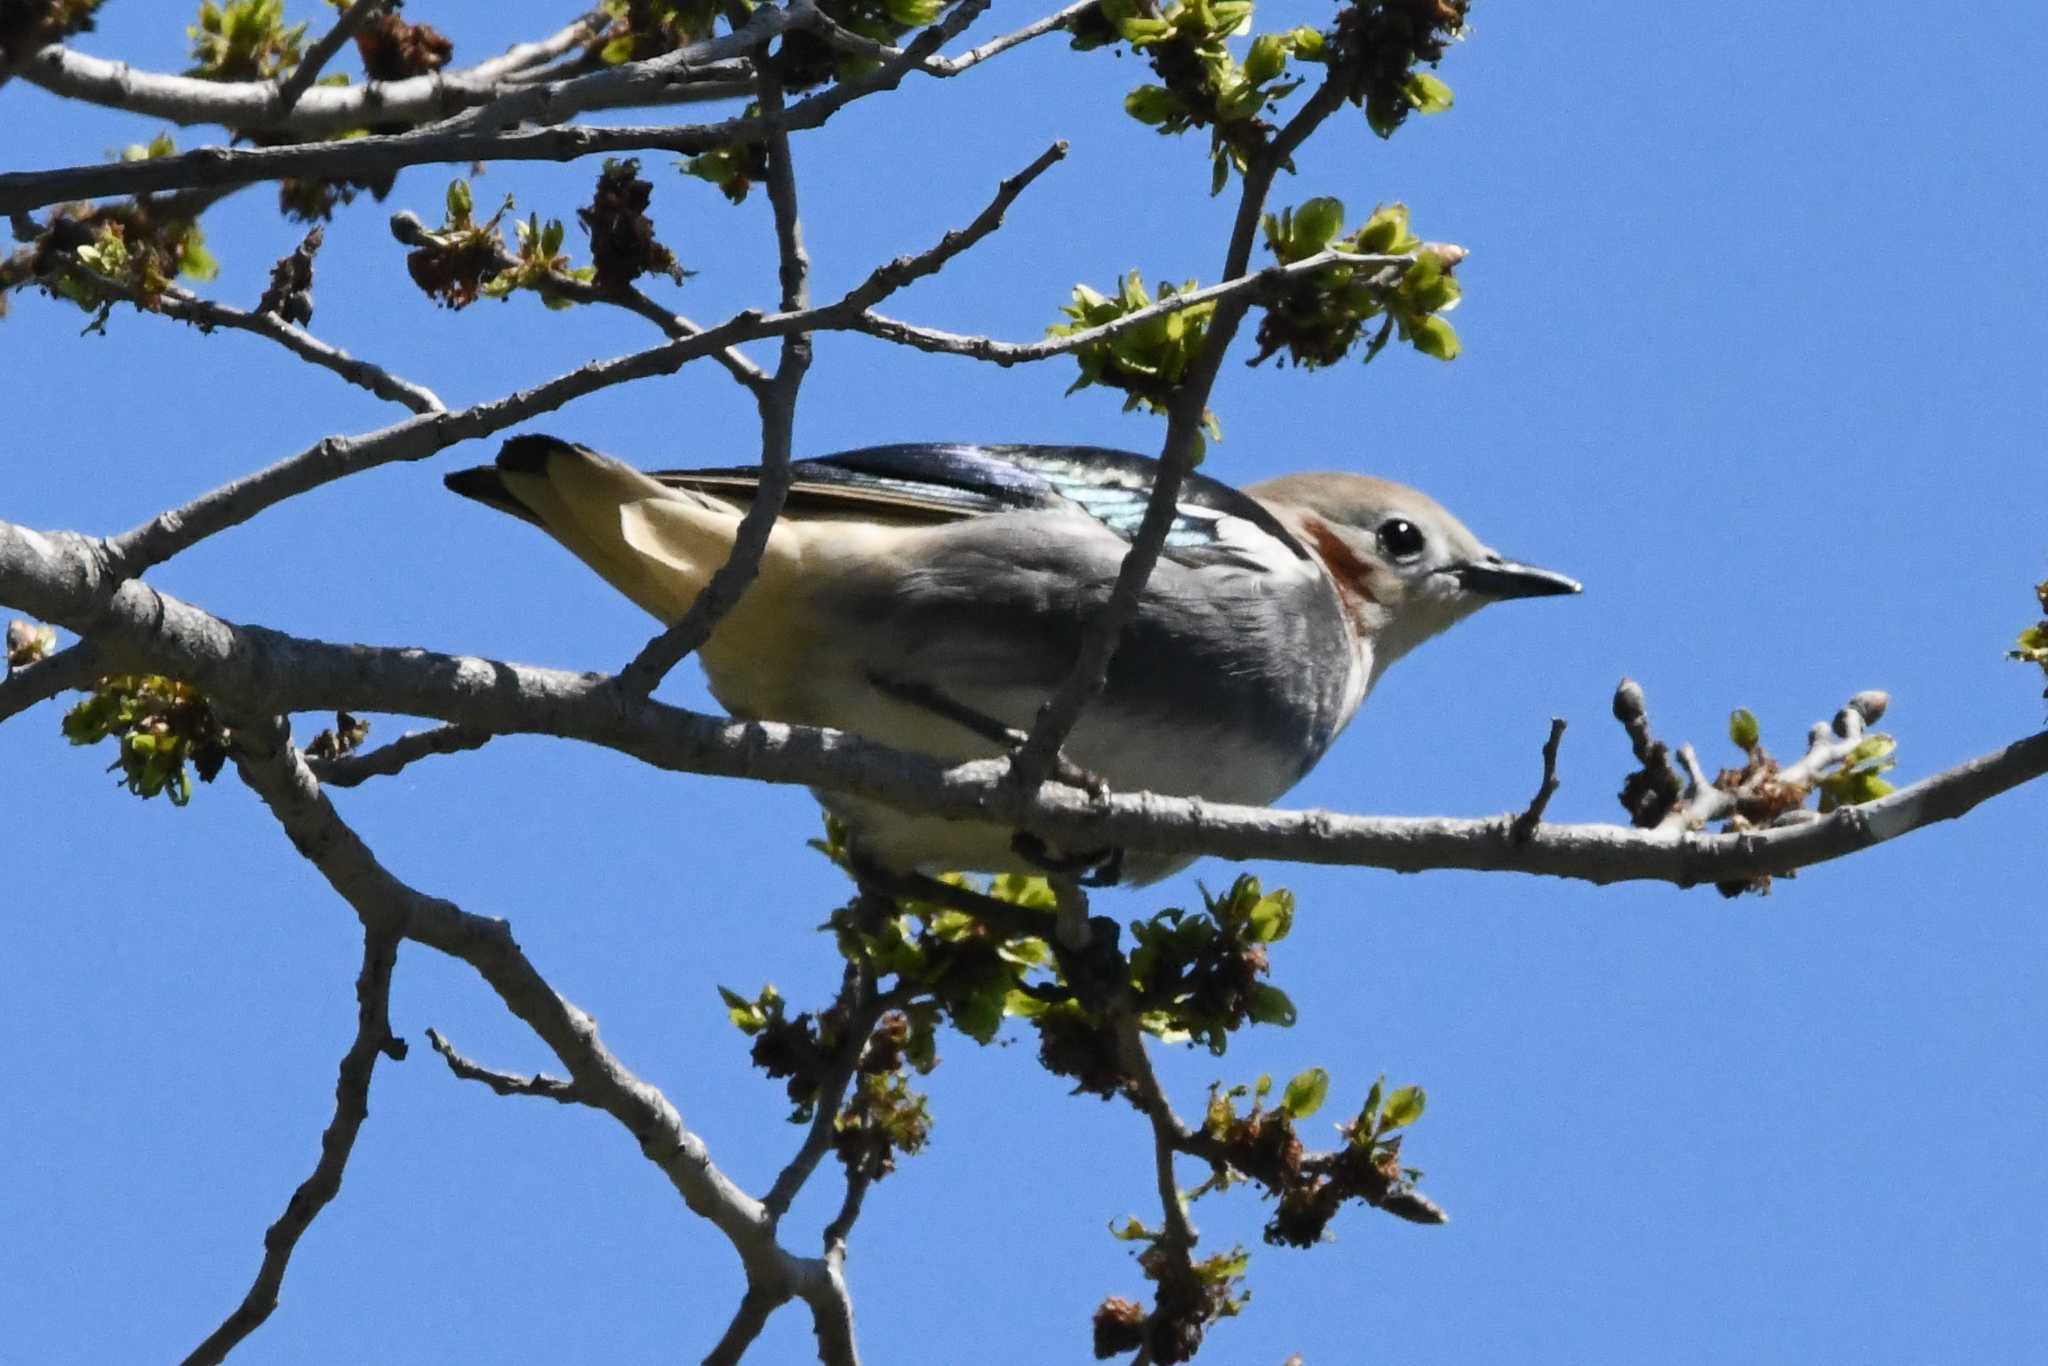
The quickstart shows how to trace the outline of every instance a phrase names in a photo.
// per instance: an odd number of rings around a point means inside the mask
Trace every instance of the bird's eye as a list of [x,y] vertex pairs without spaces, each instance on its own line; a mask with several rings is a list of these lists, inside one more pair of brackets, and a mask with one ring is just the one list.
[[1384,553],[1397,562],[1410,561],[1421,555],[1425,547],[1425,538],[1420,529],[1407,519],[1395,518],[1382,523],[1377,531],[1377,539]]

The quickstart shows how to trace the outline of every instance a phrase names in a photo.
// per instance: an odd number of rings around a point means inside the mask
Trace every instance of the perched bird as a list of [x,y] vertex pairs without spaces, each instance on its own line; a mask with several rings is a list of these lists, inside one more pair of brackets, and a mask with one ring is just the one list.
[[[1086,446],[891,445],[795,463],[793,488],[752,585],[699,652],[713,694],[737,717],[828,726],[952,761],[1001,753],[1070,669],[1083,633],[1108,595],[1147,504],[1155,463],[1134,454]],[[1066,756],[1113,787],[1262,805],[1280,796],[1316,763],[1391,662],[1493,600],[1579,592],[1572,579],[1502,558],[1427,495],[1374,477],[1329,473],[1290,475],[1239,491],[1204,476],[1186,480],[1171,533],[1099,695],[1070,736]],[[678,619],[727,556],[759,475],[754,467],[645,473],[578,445],[529,434],[507,441],[494,464],[449,475],[450,489],[537,525],[661,622]],[[889,870],[1030,869],[1005,829],[903,812],[869,799],[821,791],[818,799],[848,825],[857,852]],[[1127,881],[1154,881],[1190,860],[1135,852],[1120,870]]]

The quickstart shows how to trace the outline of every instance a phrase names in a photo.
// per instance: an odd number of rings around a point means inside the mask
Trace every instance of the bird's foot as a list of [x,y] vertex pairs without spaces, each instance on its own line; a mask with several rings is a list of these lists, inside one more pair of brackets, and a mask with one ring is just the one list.
[[1086,791],[1092,799],[1099,800],[1109,796],[1110,786],[1102,777],[1068,759],[1063,753],[1055,757],[1051,775],[1058,783]]
[[1072,854],[1054,850],[1039,837],[1027,831],[1019,831],[1012,836],[1011,849],[1021,858],[1047,874],[1072,878],[1082,886],[1095,887],[1114,886],[1121,880],[1125,851],[1118,847]]

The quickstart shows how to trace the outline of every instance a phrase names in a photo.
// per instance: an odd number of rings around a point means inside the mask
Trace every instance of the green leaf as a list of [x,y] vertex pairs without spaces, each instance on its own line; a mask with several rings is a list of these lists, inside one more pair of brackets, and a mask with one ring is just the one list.
[[1257,85],[1271,80],[1283,73],[1292,45],[1291,38],[1278,34],[1266,34],[1254,39],[1244,63],[1245,80]]
[[1006,988],[998,984],[989,989],[978,991],[956,1005],[949,1014],[955,1027],[979,1044],[986,1045],[995,1038],[1004,1017],[1009,993]]
[[1301,259],[1326,249],[1342,231],[1345,210],[1342,201],[1333,197],[1322,196],[1310,199],[1295,209],[1290,245],[1294,253],[1294,259]]
[[1295,903],[1293,895],[1288,889],[1277,889],[1272,893],[1262,897],[1252,906],[1247,918],[1249,937],[1259,943],[1274,943],[1285,938],[1291,929]]
[[1424,1091],[1419,1086],[1407,1086],[1397,1090],[1387,1097],[1382,1117],[1382,1129],[1406,1128],[1419,1120],[1424,1112],[1426,1100]]
[[1132,90],[1124,99],[1124,109],[1131,117],[1150,126],[1159,127],[1177,118],[1184,118],[1187,112],[1186,107],[1171,91],[1162,86],[1144,85]]
[[186,278],[200,282],[213,281],[219,274],[218,260],[206,249],[202,231],[195,222],[186,232],[182,240],[177,273]]
[[1304,1120],[1314,1115],[1324,1104],[1329,1091],[1330,1077],[1325,1068],[1313,1067],[1296,1076],[1286,1085],[1280,1105],[1294,1120]]
[[1057,899],[1047,878],[1007,872],[994,878],[988,891],[992,897],[1026,908],[1052,910],[1057,907]]
[[1431,115],[1448,110],[1453,106],[1453,93],[1445,83],[1433,75],[1418,71],[1411,74],[1403,90],[1410,104],[1416,111],[1425,115]]
[[760,1006],[735,992],[721,985],[717,989],[728,1010],[729,1017],[735,1026],[749,1035],[759,1033],[767,1024],[767,1014]]
[[473,198],[467,180],[457,179],[449,184],[446,194],[446,207],[450,226],[467,224],[473,212]]
[[1746,752],[1754,750],[1760,742],[1760,725],[1755,715],[1746,708],[1738,708],[1731,713],[1729,723],[1729,738],[1736,747]]
[[1432,315],[1417,320],[1413,325],[1411,342],[1419,352],[1443,361],[1455,360],[1460,353],[1460,344],[1456,332],[1448,322],[1439,317]]
[[1297,1009],[1285,992],[1274,986],[1261,982],[1251,988],[1248,1016],[1255,1023],[1290,1027],[1297,1021]]
[[1371,1135],[1378,1125],[1385,1079],[1383,1075],[1376,1079],[1369,1090],[1358,1119],[1353,1141],[1369,1141]]
[[1359,252],[1366,254],[1400,254],[1412,251],[1420,242],[1410,231],[1408,211],[1404,203],[1397,203],[1378,207],[1354,237]]
[[937,19],[942,8],[941,0],[883,0],[883,8],[891,20],[904,27],[921,27],[931,24]]

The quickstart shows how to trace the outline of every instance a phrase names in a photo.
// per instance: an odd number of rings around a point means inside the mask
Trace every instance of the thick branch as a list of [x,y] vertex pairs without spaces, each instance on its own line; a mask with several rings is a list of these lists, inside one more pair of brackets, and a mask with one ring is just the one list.
[[[184,125],[218,124],[227,128],[313,135],[342,133],[369,124],[414,124],[445,117],[521,90],[510,78],[587,43],[606,23],[602,15],[585,16],[546,39],[521,45],[473,68],[355,86],[317,87],[310,85],[328,58],[315,49],[282,87],[270,81],[225,82],[145,71],[55,45],[40,50],[23,65],[20,76],[56,95]],[[606,92],[623,103],[659,103],[636,85],[633,99],[620,87]],[[307,87],[291,99],[284,96],[302,75]],[[362,11],[372,0],[362,0],[353,9]],[[345,16],[328,38],[350,21]]]
[[76,535],[35,533],[0,521],[0,603],[94,639],[111,663],[184,677],[215,698],[285,711],[349,710],[426,716],[495,732],[548,734],[600,744],[665,769],[836,789],[887,801],[902,810],[1023,827],[1057,845],[1372,867],[1407,872],[1441,868],[1532,873],[1602,883],[1643,879],[1689,885],[1784,873],[1839,857],[1964,813],[1991,797],[2048,773],[2047,731],[1863,805],[1846,807],[1803,824],[1721,835],[1650,831],[1603,824],[1544,824],[1517,847],[1499,819],[1367,817],[1213,804],[1194,798],[1133,794],[1098,796],[1059,784],[1021,795],[1005,778],[1002,759],[950,765],[827,729],[703,716],[648,700],[623,699],[605,678],[418,650],[336,645],[228,623],[136,581],[108,582],[94,542]]

